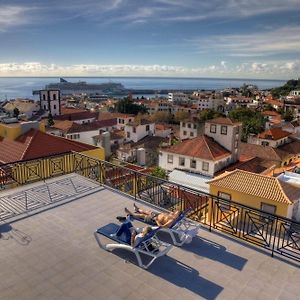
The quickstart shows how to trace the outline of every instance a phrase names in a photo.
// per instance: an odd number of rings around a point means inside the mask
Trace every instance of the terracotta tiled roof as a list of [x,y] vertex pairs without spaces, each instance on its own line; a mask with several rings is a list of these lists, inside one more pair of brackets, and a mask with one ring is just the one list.
[[61,107],[61,113],[62,115],[67,114],[79,113],[86,112],[86,110],[85,109],[75,108],[65,107]]
[[259,134],[258,133],[258,138],[263,139],[274,140],[278,140],[286,137],[290,135],[291,135],[291,133],[283,130],[280,128],[271,128],[267,130]]
[[272,116],[273,117],[280,116],[280,114],[278,112],[274,111],[266,111],[262,112],[262,115],[267,116]]
[[300,199],[300,189],[295,187],[290,184],[281,181],[274,177],[270,177],[265,175],[257,174],[236,169],[238,170],[230,172],[226,172],[213,179],[209,181],[210,184],[215,186],[225,188],[258,197],[271,200],[277,202],[289,204],[292,204],[293,201]]
[[220,124],[223,125],[233,125],[240,124],[242,123],[238,121],[230,118],[220,117],[219,118],[215,118],[211,120],[206,121],[206,123]]
[[133,117],[135,116],[130,114],[116,113],[104,112],[100,112],[98,118],[98,120],[103,120],[119,118],[128,118]]
[[216,176],[221,174],[225,172],[226,171],[235,171],[233,170],[238,169],[242,170],[259,174],[266,174],[266,172],[270,172],[277,164],[277,161],[267,160],[257,157],[256,157],[243,161],[241,160],[221,170],[216,173]]
[[179,154],[191,157],[195,157],[210,160],[218,160],[231,155],[231,153],[213,140],[213,139],[209,137],[204,135],[205,136],[201,136],[191,139],[185,140],[178,144],[176,144],[166,148],[162,148],[161,151]]
[[106,127],[111,127],[116,125],[117,123],[117,119],[106,119],[108,120],[97,121],[89,123],[82,124],[78,124],[74,122],[73,121],[73,125],[67,130],[67,133],[72,133],[85,132],[97,130]]
[[164,130],[173,129],[171,127],[165,124],[156,124],[155,127],[156,130]]
[[50,127],[54,128],[64,131],[65,131],[71,128],[74,122],[73,121],[65,120],[61,121],[59,120],[55,120],[55,124],[52,126]]
[[257,145],[255,144],[241,143],[240,146],[240,157],[246,158],[246,157],[250,158],[257,157],[268,160],[277,161],[281,161],[288,156],[287,153],[277,148],[278,149],[268,146]]
[[155,122],[148,121],[150,120],[142,119],[140,120],[134,121],[127,124],[127,125],[131,126],[135,126],[144,125],[152,124]]
[[35,129],[30,129],[28,132],[22,135],[14,141],[7,139],[0,139],[0,162],[5,163],[24,160],[32,159],[51,155],[58,154],[70,151],[75,151],[79,152],[96,149],[97,147],[90,145],[47,134]]
[[79,120],[90,119],[94,118],[97,119],[99,113],[95,112],[83,111],[84,112],[79,112],[66,114],[57,116],[54,117],[54,120],[65,120],[74,121]]
[[296,140],[291,142],[278,147],[278,149],[287,153],[296,155],[300,155],[300,140]]

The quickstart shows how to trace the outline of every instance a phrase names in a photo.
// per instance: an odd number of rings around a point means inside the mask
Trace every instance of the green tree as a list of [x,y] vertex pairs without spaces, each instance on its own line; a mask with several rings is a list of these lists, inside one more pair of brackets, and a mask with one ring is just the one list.
[[178,122],[182,121],[188,118],[190,114],[186,111],[177,111],[175,114],[174,119],[177,123]]
[[18,108],[16,106],[13,111],[13,116],[17,118],[19,116],[20,112]]
[[146,107],[143,105],[139,105],[134,103],[132,99],[129,97],[127,97],[123,99],[118,101],[116,105],[116,110],[120,113],[132,114],[136,115],[139,113],[146,113],[148,112]]
[[285,121],[288,122],[292,121],[294,119],[293,112],[290,110],[286,110],[288,111],[284,112],[282,116]]
[[49,112],[48,119],[48,126],[50,127],[54,125],[55,124],[53,118],[52,114],[50,113]]
[[281,96],[285,96],[289,94],[292,90],[299,90],[300,88],[300,79],[296,80],[293,80],[295,79],[287,81],[284,85],[280,87],[274,88],[271,91],[271,93],[273,97],[278,98]]
[[223,116],[223,114],[219,112],[215,111],[211,109],[207,109],[209,110],[204,110],[199,113],[199,117],[200,121],[204,121],[203,122],[208,120]]
[[156,167],[152,170],[151,175],[162,179],[168,179],[168,177],[167,172],[163,169],[160,167],[158,166]]
[[257,134],[263,131],[264,129],[265,123],[266,121],[263,115],[259,112],[253,111],[246,108],[240,108],[230,111],[229,113],[229,117],[239,121],[242,122],[243,126],[242,133],[241,137],[242,141],[246,142],[249,135],[250,134]]
[[159,112],[156,112],[150,116],[151,121],[154,122],[159,122],[168,123],[170,118],[169,113],[167,112],[161,111],[157,111]]

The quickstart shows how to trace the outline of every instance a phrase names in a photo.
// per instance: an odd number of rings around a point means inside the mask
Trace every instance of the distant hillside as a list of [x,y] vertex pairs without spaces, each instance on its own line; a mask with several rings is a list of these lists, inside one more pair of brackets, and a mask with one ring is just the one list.
[[272,96],[276,98],[277,98],[281,96],[285,96],[289,94],[292,90],[300,90],[300,79],[296,80],[288,80],[286,84],[282,86],[277,88],[273,88],[271,91]]

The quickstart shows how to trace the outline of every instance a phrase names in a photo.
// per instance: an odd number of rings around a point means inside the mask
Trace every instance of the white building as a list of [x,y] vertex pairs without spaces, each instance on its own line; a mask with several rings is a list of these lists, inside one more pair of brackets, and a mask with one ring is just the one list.
[[250,144],[255,144],[265,146],[270,146],[274,148],[276,148],[289,142],[290,141],[289,137],[291,133],[281,129],[282,128],[271,128],[257,135],[250,135],[248,138],[247,142]]
[[212,138],[205,136],[201,136],[193,139],[189,139],[185,140],[180,143],[164,148],[160,148],[159,159],[159,166],[168,171],[172,171],[176,169],[198,173],[213,177],[216,172],[228,165],[231,159],[231,153],[223,147],[217,143]]
[[231,158],[231,163],[237,162],[239,155],[239,148],[241,140],[242,127],[242,123],[228,118],[219,117],[221,118],[217,118],[210,120],[206,121],[205,126],[204,134],[208,136],[213,138],[215,142],[219,143],[221,145],[226,149],[232,153]]
[[139,122],[135,121],[127,124],[124,129],[126,137],[126,141],[130,141],[137,142],[143,138],[147,136],[151,136],[154,135],[155,131],[155,123],[153,123],[147,120],[142,119]]
[[184,104],[190,102],[190,99],[188,95],[184,93],[178,92],[174,93],[168,93],[168,101],[179,104]]
[[40,99],[40,108],[48,113],[51,113],[53,117],[61,114],[61,104],[60,91],[58,90],[41,90],[39,91]]
[[169,137],[172,133],[173,132],[172,127],[168,126],[164,124],[155,124],[155,136],[162,137],[164,138]]
[[180,129],[179,136],[181,140],[190,139],[194,138],[198,136],[198,129],[200,125],[199,124],[196,120],[186,120],[180,122]]
[[290,96],[297,96],[295,97],[300,96],[300,90],[294,90],[290,92]]

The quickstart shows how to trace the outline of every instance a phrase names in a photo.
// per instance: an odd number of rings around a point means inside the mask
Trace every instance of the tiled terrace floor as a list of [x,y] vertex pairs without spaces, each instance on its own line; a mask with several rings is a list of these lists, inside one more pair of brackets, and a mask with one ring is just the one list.
[[29,217],[0,227],[2,234],[0,241],[0,299],[16,299],[20,300],[31,299],[80,299],[84,300],[95,299],[202,299],[300,299],[300,268],[272,257],[254,248],[245,246],[221,235],[202,230],[192,243],[181,248],[174,247],[167,256],[160,258],[147,270],[140,269],[135,263],[134,257],[126,252],[118,252],[110,253],[100,249],[94,238],[93,233],[96,228],[115,221],[115,216],[122,214],[124,206],[131,207],[133,203],[131,199],[116,192],[105,188],[76,200]]

